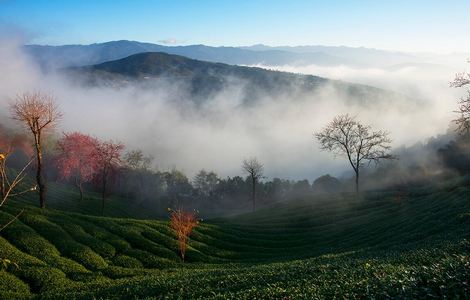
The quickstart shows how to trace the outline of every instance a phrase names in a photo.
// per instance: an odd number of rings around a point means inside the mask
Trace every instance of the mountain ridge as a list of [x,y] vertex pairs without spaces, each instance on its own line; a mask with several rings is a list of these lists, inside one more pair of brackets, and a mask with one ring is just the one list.
[[247,65],[263,64],[268,65],[297,64],[317,64],[322,65],[357,64],[353,61],[321,52],[293,53],[284,50],[274,49],[263,51],[254,51],[236,47],[225,46],[217,47],[202,45],[170,46],[134,41],[120,40],[86,45],[77,44],[56,46],[44,45],[27,45],[23,46],[24,51],[29,55],[45,70],[74,66],[81,66],[101,63],[107,61],[123,58],[134,54],[146,52],[165,52],[171,54],[186,56],[190,58],[230,64]]
[[73,67],[64,69],[68,76],[77,76],[81,78],[81,82],[91,86],[98,86],[102,85],[118,87],[126,86],[130,84],[138,84],[147,88],[152,87],[154,80],[168,79],[170,81],[181,81],[189,85],[190,93],[200,101],[223,90],[235,82],[243,86],[245,91],[244,102],[251,101],[264,96],[277,97],[281,95],[290,95],[292,99],[306,95],[310,95],[320,88],[329,85],[337,92],[346,94],[345,100],[354,103],[368,102],[364,99],[381,99],[385,101],[392,101],[399,98],[405,100],[406,96],[393,92],[366,85],[356,84],[335,80],[331,80],[317,76],[284,72],[255,67],[241,66],[197,60],[182,56],[159,52],[147,52],[136,54],[120,59],[99,64],[80,67]]

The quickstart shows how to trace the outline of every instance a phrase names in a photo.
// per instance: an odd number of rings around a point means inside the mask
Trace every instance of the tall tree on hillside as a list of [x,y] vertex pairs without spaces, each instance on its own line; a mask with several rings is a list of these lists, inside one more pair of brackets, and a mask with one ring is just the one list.
[[112,172],[116,172],[119,167],[121,163],[121,157],[124,146],[122,143],[110,141],[98,143],[97,154],[98,178],[101,183],[102,203],[102,214],[104,214],[104,209],[105,201],[107,193],[107,188],[109,177]]
[[216,189],[220,179],[219,178],[215,172],[209,171],[209,172],[203,169],[196,174],[196,175],[193,180],[193,185],[196,190],[200,196],[207,198],[209,198],[214,193]]
[[94,177],[98,170],[98,147],[99,143],[97,139],[85,134],[77,132],[70,133],[64,133],[61,139],[58,141],[57,146],[58,150],[57,161],[60,177],[67,179],[73,177],[77,188],[79,189],[80,195],[80,200],[83,200],[83,184],[91,181]]
[[[455,121],[457,125],[457,131],[461,134],[465,134],[470,133],[470,90],[467,90],[467,95],[461,98],[459,104],[458,110],[455,112],[459,114],[459,117],[453,121]],[[466,72],[457,73],[454,80],[450,83],[452,87],[456,87],[459,88],[470,84],[470,74]]]
[[253,211],[255,211],[256,195],[256,185],[260,178],[262,178],[263,174],[263,165],[257,160],[258,159],[254,157],[252,158],[243,160],[242,167],[243,171],[250,177],[252,186],[252,195]]
[[132,150],[127,152],[124,156],[124,161],[126,162],[127,166],[134,170],[149,170],[151,166],[154,159],[154,157],[150,155],[145,156],[142,150],[138,149],[139,150]]
[[45,207],[47,186],[43,174],[43,137],[45,132],[55,126],[58,120],[62,117],[62,113],[60,112],[53,96],[47,94],[36,92],[38,93],[25,93],[16,97],[15,101],[11,105],[11,109],[13,118],[23,123],[23,125],[32,133],[34,140],[34,146],[36,154],[36,179],[39,190],[39,200],[41,209]]
[[332,152],[336,155],[346,155],[347,158],[355,173],[355,181],[356,193],[359,193],[359,180],[360,170],[366,163],[369,164],[372,162],[377,163],[381,160],[386,159],[392,159],[393,157],[389,152],[391,148],[390,143],[389,133],[385,131],[373,131],[371,126],[362,124],[353,117],[347,114],[343,114],[335,117],[322,131],[315,133],[315,136],[319,142],[321,149]]
[[150,186],[149,180],[152,176],[151,168],[154,157],[150,155],[145,155],[141,149],[128,151],[124,156],[124,161],[126,168],[125,173],[125,177],[127,189],[126,194],[128,198],[131,194],[140,201],[142,201],[150,195],[152,187]]
[[187,176],[182,172],[175,169],[170,170],[172,171],[164,172],[163,177],[165,181],[166,189],[166,193],[169,199],[169,205],[173,207],[183,207],[183,205],[186,201],[184,200],[190,199],[190,197],[193,193],[193,188]]

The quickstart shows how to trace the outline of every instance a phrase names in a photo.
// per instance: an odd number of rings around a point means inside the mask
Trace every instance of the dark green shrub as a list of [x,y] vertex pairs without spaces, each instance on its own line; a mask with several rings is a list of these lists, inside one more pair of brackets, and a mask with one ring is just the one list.
[[125,255],[118,255],[112,259],[112,261],[114,265],[126,268],[141,268],[144,266],[143,265],[138,259]]
[[110,278],[116,279],[119,278],[128,277],[141,276],[154,273],[154,270],[145,269],[141,268],[137,268],[135,269],[117,266],[111,266],[104,270],[103,269],[103,274]]
[[0,271],[0,299],[21,299],[29,297],[30,293],[29,286],[25,283],[13,275],[4,271]]
[[131,257],[138,259],[145,267],[149,268],[153,268],[162,269],[178,265],[173,261],[153,255],[153,254],[142,250],[136,249],[131,249],[127,251],[126,250],[125,254]]
[[28,283],[30,287],[32,292],[37,293],[41,292],[50,288],[53,288],[57,286],[64,288],[73,283],[73,282],[66,278],[66,274],[56,268],[46,267],[39,267],[35,268],[21,268],[14,272],[19,278]]

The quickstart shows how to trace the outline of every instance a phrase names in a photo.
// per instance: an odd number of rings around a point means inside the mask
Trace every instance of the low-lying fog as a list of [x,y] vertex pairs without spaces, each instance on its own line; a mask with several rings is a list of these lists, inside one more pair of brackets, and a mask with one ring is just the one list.
[[130,149],[140,148],[155,157],[157,166],[161,169],[176,167],[191,176],[200,169],[213,170],[222,176],[241,175],[241,162],[244,157],[256,156],[265,166],[265,176],[310,180],[327,173],[338,176],[350,168],[343,159],[336,159],[330,154],[319,151],[317,142],[313,139],[313,132],[320,129],[337,114],[348,113],[355,115],[363,122],[390,131],[394,146],[409,145],[446,131],[452,119],[458,98],[463,91],[450,88],[449,83],[456,72],[464,70],[466,66],[463,60],[461,68],[431,65],[406,65],[383,68],[355,69],[349,66],[331,67],[307,66],[261,66],[268,68],[291,72],[310,74],[389,89],[406,95],[417,101],[406,106],[401,103],[391,103],[366,107],[345,103],[344,95],[339,95],[328,86],[312,94],[293,99],[294,95],[279,95],[276,99],[268,98],[257,99],[253,105],[241,105],[240,99],[243,92],[243,85],[233,85],[205,102],[203,106],[197,108],[187,99],[188,95],[178,83],[160,83],[157,89],[143,91],[131,86],[123,89],[103,88],[85,88],[68,81],[57,74],[44,75],[19,49],[20,41],[0,40],[0,123],[11,122],[8,110],[9,99],[22,92],[36,90],[54,93],[65,115],[57,131],[81,131],[105,139],[121,140]]

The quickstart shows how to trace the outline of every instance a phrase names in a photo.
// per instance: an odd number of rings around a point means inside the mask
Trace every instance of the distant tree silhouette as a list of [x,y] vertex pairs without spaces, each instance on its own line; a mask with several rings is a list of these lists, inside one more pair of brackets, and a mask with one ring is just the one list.
[[461,174],[466,174],[470,173],[470,132],[461,134],[444,146],[438,149],[437,152],[439,156],[442,160],[446,168],[457,170]]
[[372,131],[371,126],[362,124],[353,117],[347,114],[343,114],[335,117],[322,131],[315,133],[315,136],[319,142],[321,149],[332,152],[336,155],[346,155],[355,173],[355,181],[356,193],[359,193],[359,181],[360,169],[367,163],[377,163],[383,159],[392,159],[393,157],[389,152],[391,148],[390,146],[391,140],[388,136],[388,132],[382,131]]
[[139,149],[127,151],[124,157],[124,161],[126,168],[124,173],[124,177],[126,189],[126,197],[130,197],[131,195],[141,203],[150,197],[154,197],[151,185],[153,185],[148,181],[152,181],[152,172],[151,168],[154,157],[150,155],[145,155],[143,151]]
[[165,180],[166,186],[166,191],[168,198],[170,206],[175,207],[179,207],[183,205],[183,203],[187,202],[186,200],[190,199],[193,192],[193,188],[187,176],[183,172],[173,169],[168,172],[164,172],[163,176]]
[[242,167],[243,171],[250,177],[252,186],[252,195],[253,211],[255,211],[256,195],[256,185],[260,178],[262,178],[263,174],[263,170],[264,168],[262,164],[254,157],[251,157],[253,158],[243,160]]
[[312,185],[313,190],[317,193],[331,193],[340,192],[341,190],[341,183],[337,178],[333,177],[328,174],[326,174],[315,179]]
[[132,150],[127,152],[124,156],[124,161],[126,162],[127,166],[134,170],[146,170],[150,169],[153,160],[153,156],[149,155],[144,155],[143,151],[139,149],[137,150]]
[[215,172],[210,172],[206,171],[203,169],[197,173],[193,180],[193,185],[199,196],[201,196],[207,198],[211,197],[212,195],[215,191],[220,180]]

